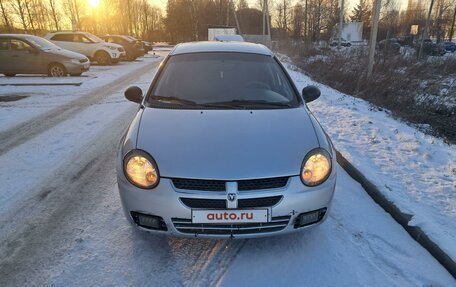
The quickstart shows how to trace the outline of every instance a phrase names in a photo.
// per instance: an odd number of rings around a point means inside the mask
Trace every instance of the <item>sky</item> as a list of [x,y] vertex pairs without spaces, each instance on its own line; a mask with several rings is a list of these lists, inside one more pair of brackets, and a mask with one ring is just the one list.
[[[167,0],[149,0],[151,3],[157,6],[160,6],[164,8],[167,2]],[[360,0],[345,0],[345,2],[349,10],[355,6],[359,1]],[[401,9],[404,9],[406,7],[408,0],[396,0],[400,6]],[[250,6],[254,6],[257,5],[258,1],[259,0],[248,0]],[[300,0],[293,0],[291,1],[293,4],[300,1]],[[276,2],[280,0],[275,0]],[[237,1],[235,0],[234,0],[235,2]]]

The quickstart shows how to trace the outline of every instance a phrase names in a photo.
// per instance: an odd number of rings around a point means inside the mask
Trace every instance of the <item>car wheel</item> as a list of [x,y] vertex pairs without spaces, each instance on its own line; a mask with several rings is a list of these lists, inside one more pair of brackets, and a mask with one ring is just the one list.
[[111,62],[111,58],[109,54],[103,51],[98,51],[95,56],[95,61],[100,65],[109,65]]
[[17,74],[11,73],[5,73],[4,75],[7,77],[13,77]]
[[70,76],[81,76],[82,73],[70,73]]
[[67,76],[67,72],[64,66],[58,63],[54,63],[50,65],[49,66],[48,71],[48,75],[54,77],[62,77]]

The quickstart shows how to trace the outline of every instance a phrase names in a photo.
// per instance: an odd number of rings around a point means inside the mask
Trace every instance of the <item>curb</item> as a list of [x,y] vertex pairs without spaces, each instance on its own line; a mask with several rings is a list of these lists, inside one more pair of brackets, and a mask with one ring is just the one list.
[[337,157],[337,161],[342,168],[365,189],[369,196],[398,222],[409,234],[412,238],[416,241],[432,255],[455,279],[456,277],[456,262],[441,249],[420,227],[410,226],[408,224],[412,217],[412,215],[403,212],[392,202],[387,199],[374,184],[370,181],[356,168],[348,161],[343,156],[339,151],[336,151]]

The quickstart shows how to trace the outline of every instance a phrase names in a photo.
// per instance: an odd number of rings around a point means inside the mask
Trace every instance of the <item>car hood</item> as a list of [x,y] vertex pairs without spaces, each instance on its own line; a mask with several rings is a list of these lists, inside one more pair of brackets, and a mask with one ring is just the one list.
[[71,51],[64,49],[56,49],[58,48],[54,49],[45,50],[45,52],[73,59],[81,60],[86,58],[86,56],[76,52]]
[[179,110],[146,108],[143,112],[137,138],[137,148],[148,152],[156,160],[161,177],[233,180],[299,175],[303,158],[311,150],[319,146],[313,126],[305,107],[291,109],[251,110]]

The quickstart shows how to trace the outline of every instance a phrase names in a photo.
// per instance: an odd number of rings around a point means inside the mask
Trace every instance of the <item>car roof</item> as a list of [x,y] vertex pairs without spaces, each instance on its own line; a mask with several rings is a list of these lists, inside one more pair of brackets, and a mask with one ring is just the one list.
[[244,42],[227,42],[208,41],[204,42],[192,42],[179,44],[171,51],[170,55],[174,55],[194,53],[215,52],[231,52],[244,53],[259,54],[264,55],[273,56],[273,53],[266,47],[264,45]]
[[40,38],[38,36],[27,34],[0,34],[0,37],[10,37],[21,38],[23,39],[32,37],[36,37]]
[[89,32],[81,31],[64,30],[60,30],[62,31],[54,31],[47,33],[50,34],[90,34]]

